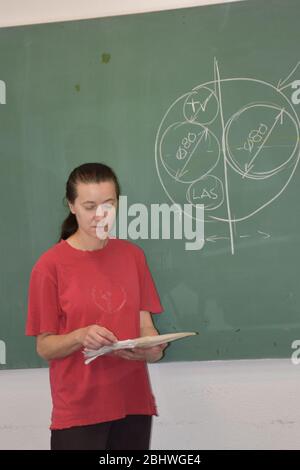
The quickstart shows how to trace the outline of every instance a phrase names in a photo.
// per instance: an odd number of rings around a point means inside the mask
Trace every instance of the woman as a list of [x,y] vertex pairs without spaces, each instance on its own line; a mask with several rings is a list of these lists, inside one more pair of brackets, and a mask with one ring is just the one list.
[[30,280],[26,334],[37,337],[37,352],[44,359],[50,362],[50,381],[53,406],[51,426],[51,449],[89,449],[102,450],[149,449],[152,414],[157,415],[156,408],[149,381],[146,362],[157,362],[162,356],[165,345],[147,349],[121,350],[98,358],[88,365],[84,365],[83,348],[96,349],[120,340],[158,334],[152,322],[151,313],[160,313],[162,309],[143,251],[130,242],[107,236],[109,228],[107,224],[103,227],[107,214],[107,203],[112,210],[116,210],[120,193],[120,187],[116,176],[112,169],[102,163],[86,163],[74,169],[69,176],[66,186],[66,198],[71,211],[62,225],[60,241],[42,254],[33,267]]

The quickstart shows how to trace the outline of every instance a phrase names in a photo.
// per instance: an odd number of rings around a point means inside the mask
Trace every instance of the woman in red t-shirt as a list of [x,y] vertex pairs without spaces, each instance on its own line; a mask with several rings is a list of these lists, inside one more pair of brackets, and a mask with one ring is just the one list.
[[74,169],[69,176],[66,186],[66,198],[71,211],[62,225],[60,241],[41,255],[32,269],[29,290],[26,335],[37,336],[37,353],[49,363],[51,392],[53,405],[51,425],[51,449],[125,450],[130,449],[149,449],[152,414],[157,415],[155,402],[150,385],[146,363],[158,361],[162,356],[166,344],[146,349],[121,350],[99,357],[88,365],[84,365],[83,348],[96,349],[123,339],[159,334],[153,325],[151,313],[159,313],[163,310],[143,252],[139,247],[128,241],[109,237],[109,217],[117,208],[120,191],[118,180],[112,169],[102,163],[86,163]]

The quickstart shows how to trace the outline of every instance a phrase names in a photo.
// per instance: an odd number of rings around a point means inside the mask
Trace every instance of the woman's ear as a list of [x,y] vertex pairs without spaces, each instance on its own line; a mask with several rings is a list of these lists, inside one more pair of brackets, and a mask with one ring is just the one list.
[[68,205],[70,210],[72,214],[75,214],[75,212],[72,204],[68,202]]

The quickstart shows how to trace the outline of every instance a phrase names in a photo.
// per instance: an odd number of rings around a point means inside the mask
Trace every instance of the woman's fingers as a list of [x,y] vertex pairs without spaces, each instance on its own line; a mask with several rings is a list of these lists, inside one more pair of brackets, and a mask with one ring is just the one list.
[[110,331],[104,327],[103,327],[96,325],[95,326],[95,330],[93,330],[93,334],[95,332],[96,334],[110,343],[112,343],[118,341],[118,340],[114,334]]
[[110,331],[104,327],[97,325],[91,325],[91,326],[84,328],[84,336],[82,342],[83,346],[89,349],[99,349],[100,347],[110,345],[118,341],[115,335]]
[[86,349],[100,349],[98,348],[102,346],[99,346],[99,342],[98,342],[88,338],[84,340],[83,345]]
[[142,355],[138,350],[137,352],[137,348],[133,348],[135,349],[126,349],[115,351],[112,354],[116,356],[120,357],[124,359],[131,360],[145,360],[144,352],[142,352]]

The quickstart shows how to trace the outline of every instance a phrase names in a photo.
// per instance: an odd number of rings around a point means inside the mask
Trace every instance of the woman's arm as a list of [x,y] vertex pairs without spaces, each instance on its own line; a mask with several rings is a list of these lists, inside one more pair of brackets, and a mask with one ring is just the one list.
[[152,319],[150,312],[146,311],[140,311],[140,336],[155,336],[159,334],[154,325]]
[[79,350],[83,347],[90,349],[97,349],[101,347],[117,341],[117,339],[112,332],[98,325],[91,325],[86,327],[78,329],[64,335],[59,335],[51,333],[44,333],[37,336],[37,352],[39,356],[48,361],[50,360],[63,358]]

